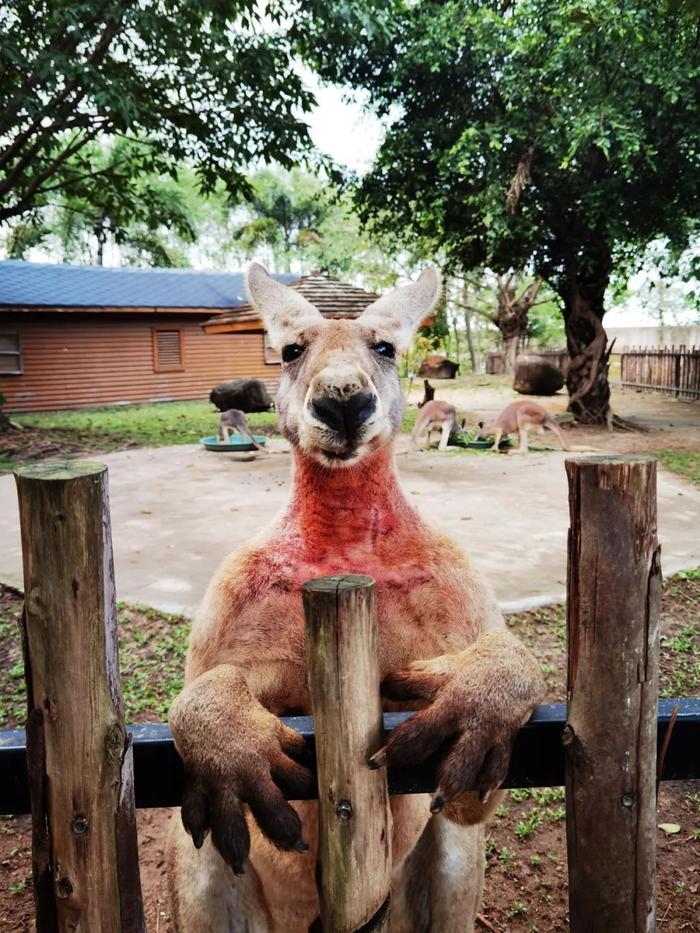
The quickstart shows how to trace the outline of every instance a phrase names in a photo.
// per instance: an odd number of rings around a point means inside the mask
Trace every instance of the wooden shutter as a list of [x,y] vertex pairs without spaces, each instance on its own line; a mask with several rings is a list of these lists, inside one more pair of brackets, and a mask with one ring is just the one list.
[[19,333],[0,333],[0,375],[18,375],[23,373]]
[[184,370],[183,335],[182,328],[173,327],[169,328],[152,328],[153,342],[154,372],[180,371]]

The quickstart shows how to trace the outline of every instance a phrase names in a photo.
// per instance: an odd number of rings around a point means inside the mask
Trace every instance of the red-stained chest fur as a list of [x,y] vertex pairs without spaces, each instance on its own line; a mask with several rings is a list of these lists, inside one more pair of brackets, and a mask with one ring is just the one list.
[[380,642],[380,667],[383,675],[416,660],[458,650],[472,642],[485,625],[498,624],[499,614],[489,590],[474,575],[464,555],[455,545],[429,529],[402,494],[394,471],[391,447],[384,447],[355,469],[329,470],[298,454],[291,501],[287,509],[259,539],[227,559],[212,583],[202,613],[193,630],[188,667],[188,680],[217,664],[235,660],[263,682],[268,709],[308,709],[303,657],[304,630],[301,589],[305,581],[323,575],[350,573],[368,574],[376,579]]

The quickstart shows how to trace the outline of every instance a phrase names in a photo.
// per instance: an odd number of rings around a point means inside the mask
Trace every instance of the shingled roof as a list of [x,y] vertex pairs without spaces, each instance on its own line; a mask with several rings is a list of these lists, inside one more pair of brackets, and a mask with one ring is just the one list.
[[[21,309],[80,309],[96,311],[111,308],[145,311],[155,309],[188,309],[209,313],[215,310],[235,308],[247,302],[243,273],[193,271],[189,269],[142,269],[31,263],[23,261],[1,261],[0,266],[0,306]],[[275,275],[276,279],[289,282],[298,277],[292,275]]]
[[[355,318],[380,296],[356,286],[342,282],[338,278],[315,272],[288,283],[290,287],[298,291],[327,318]],[[205,321],[202,325],[207,332],[213,333],[227,331],[250,332],[263,331],[263,324],[254,308],[248,303],[231,310],[217,315]]]

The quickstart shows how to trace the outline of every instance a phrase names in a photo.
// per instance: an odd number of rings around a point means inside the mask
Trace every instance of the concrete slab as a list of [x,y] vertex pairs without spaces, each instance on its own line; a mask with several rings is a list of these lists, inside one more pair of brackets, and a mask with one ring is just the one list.
[[[237,461],[234,455],[208,453],[198,446],[136,449],[95,457],[108,465],[118,599],[192,615],[217,564],[227,553],[246,540],[283,505],[289,489],[290,455],[278,448],[253,462]],[[567,492],[563,453],[532,453],[526,457],[463,456],[402,451],[397,458],[404,487],[427,520],[460,542],[492,583],[504,608],[528,607],[564,598],[568,515]],[[659,526],[665,574],[700,565],[700,491],[676,476],[659,470]],[[0,582],[22,587],[20,543],[14,479],[10,476],[0,477]]]

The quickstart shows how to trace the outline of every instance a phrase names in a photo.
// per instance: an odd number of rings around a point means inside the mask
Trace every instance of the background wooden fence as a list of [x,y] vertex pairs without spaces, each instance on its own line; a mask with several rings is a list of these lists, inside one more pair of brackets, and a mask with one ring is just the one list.
[[647,348],[631,348],[623,350],[620,355],[620,380],[623,385],[671,394],[681,398],[700,399],[700,347],[671,346],[657,349]]

